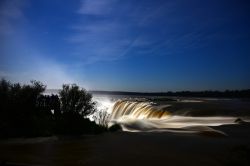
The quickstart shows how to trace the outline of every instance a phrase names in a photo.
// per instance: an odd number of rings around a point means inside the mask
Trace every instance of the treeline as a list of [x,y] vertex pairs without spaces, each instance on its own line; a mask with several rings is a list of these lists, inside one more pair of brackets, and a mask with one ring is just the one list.
[[138,96],[171,96],[190,97],[209,97],[228,98],[250,98],[250,89],[245,89],[247,90],[234,90],[216,91],[184,91],[174,92],[168,91],[170,92],[131,92],[113,91],[90,91],[90,93],[97,94],[116,95],[128,95],[133,96],[131,95]]
[[28,85],[22,85],[18,83],[14,84],[2,79],[0,82],[0,138],[13,137],[32,137],[39,136],[62,135],[70,135],[93,134],[102,132],[107,130],[106,127],[98,125],[94,122],[90,121],[87,117],[96,111],[95,104],[92,100],[92,96],[85,89],[81,89],[76,85],[63,85],[62,90],[60,90],[59,95],[42,95],[46,88],[41,82],[33,81]]

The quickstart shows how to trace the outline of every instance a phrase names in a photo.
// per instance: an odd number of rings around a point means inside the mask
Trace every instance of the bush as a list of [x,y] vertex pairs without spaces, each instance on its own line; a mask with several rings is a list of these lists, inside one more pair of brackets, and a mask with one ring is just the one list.
[[85,117],[92,114],[96,111],[95,107],[95,103],[92,100],[92,95],[89,93],[84,89],[80,89],[76,84],[71,84],[73,85],[63,85],[63,88],[59,93],[60,98],[61,102],[61,110],[64,114],[66,112],[74,114],[72,113],[75,113],[80,115],[83,117]]
[[91,133],[92,134],[101,132],[105,130],[105,128],[96,124],[95,122],[91,122],[87,117],[87,116],[91,115],[95,112],[96,112],[95,104],[92,100],[92,95],[88,93],[85,89],[81,89],[75,84],[71,84],[73,85],[63,85],[63,89],[59,92],[59,95],[61,103],[61,115],[56,124],[55,131],[55,133],[59,134],[74,135],[78,135],[87,133]]
[[55,95],[48,96],[41,93],[45,90],[46,86],[37,81],[31,81],[31,84],[27,85],[13,84],[5,80],[0,80],[0,137],[23,137],[46,136],[55,134],[78,135],[87,133],[96,134],[107,130],[105,127],[98,125],[94,122],[92,122],[86,117],[96,112],[95,104],[92,100],[92,96],[83,89],[81,89],[76,85],[63,85],[63,89],[60,91],[59,96]]
[[36,120],[41,119],[39,111],[36,106],[37,99],[45,89],[45,87],[42,83],[35,81],[31,81],[31,84],[29,85],[12,84],[7,81],[2,79],[0,82],[0,127],[1,137],[6,137],[27,136],[31,136],[40,135],[40,128],[42,127],[39,123],[38,125]]

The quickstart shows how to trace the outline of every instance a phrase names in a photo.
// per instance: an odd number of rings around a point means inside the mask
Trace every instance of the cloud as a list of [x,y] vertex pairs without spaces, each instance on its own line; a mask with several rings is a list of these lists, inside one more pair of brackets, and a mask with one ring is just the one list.
[[[123,56],[127,49],[134,40],[129,33],[131,27],[124,22],[120,19],[115,19],[115,15],[111,15],[106,19],[102,19],[94,21],[85,21],[79,22],[72,26],[71,28],[73,32],[67,39],[67,41],[74,44],[75,48],[74,53],[82,60],[84,64],[89,64],[94,63],[100,61],[110,61],[117,60]],[[94,0],[89,1],[84,0],[86,1],[82,1],[82,5],[80,9],[79,16],[92,14],[96,15],[96,18],[103,17],[99,15],[106,13],[106,9],[113,8],[115,1],[111,0],[102,1]]]
[[[159,34],[156,32],[146,32],[151,28],[157,25],[157,21],[166,13],[172,12],[173,3],[153,3],[149,1],[144,3],[131,1],[119,1],[119,3],[115,0],[82,0],[80,8],[77,11],[79,17],[81,21],[77,22],[71,27],[72,33],[67,39],[68,42],[73,43],[75,47],[74,54],[83,61],[84,64],[89,64],[101,61],[112,61],[120,59],[130,55],[129,52],[136,50],[139,52],[144,52],[153,46],[159,39]],[[154,34],[153,38],[147,34]]]
[[12,34],[15,30],[15,24],[20,22],[24,20],[25,18],[23,14],[23,9],[27,4],[27,0],[21,0],[23,1],[17,0],[13,0],[11,1],[7,0],[3,0],[3,2],[1,2],[0,9],[0,34],[5,35]]
[[115,0],[82,0],[81,2],[81,6],[79,10],[78,9],[78,13],[82,14],[95,15],[99,15],[106,14],[112,10],[112,5],[114,1]]
[[[124,2],[120,1],[116,3],[118,1],[112,0],[82,0],[81,3],[81,7],[77,11],[79,17],[82,18],[81,20],[71,27],[72,33],[67,39],[68,42],[73,43],[75,47],[74,54],[78,56],[82,60],[84,64],[89,64],[94,63],[100,61],[111,61],[118,60],[128,55],[129,51],[136,47],[144,45],[145,46],[146,42],[149,43],[149,41],[143,41],[144,43],[142,45],[142,41],[136,40],[141,34],[138,28],[143,20],[144,23],[149,17],[146,11],[137,3],[131,3],[131,1]],[[91,14],[95,16],[93,21]],[[150,19],[154,16],[150,15]]]
[[[203,47],[209,39],[210,34],[206,32],[207,27],[202,27],[205,21],[199,20],[199,23],[195,22],[195,26],[187,24],[194,17],[192,14],[183,15],[183,12],[178,12],[182,7],[179,1],[158,1],[160,2],[146,1],[143,3],[140,1],[123,1],[107,0],[83,0],[80,7],[77,11],[78,15],[80,21],[76,22],[71,28],[72,32],[67,39],[68,42],[74,45],[74,54],[85,64],[89,64],[101,61],[113,61],[118,60],[135,55],[169,55],[187,51],[188,50]],[[186,8],[182,10],[190,10]],[[179,27],[185,25],[183,28]]]
[[68,41],[75,43],[87,43],[93,41],[97,42],[98,41],[103,41],[112,40],[112,39],[121,37],[123,34],[119,32],[125,31],[127,27],[122,25],[122,23],[113,21],[99,21],[101,22],[97,22],[85,24],[80,23],[79,25],[75,26],[72,27],[72,28],[76,33],[68,38]]
[[84,64],[90,64],[101,61],[112,61],[117,60],[123,57],[124,55],[124,54],[129,46],[129,43],[126,41],[117,41],[119,42],[113,41],[108,41],[104,44],[101,43],[103,42],[91,42],[84,44],[84,52],[82,48],[83,47],[79,47],[77,51],[79,53],[78,56],[82,59]]
[[156,55],[163,56],[180,54],[185,53],[189,50],[197,49],[200,48],[205,47],[209,39],[206,35],[196,30],[195,30],[191,32],[186,32],[182,34],[177,34],[169,35],[168,38],[164,39],[155,40],[143,39],[143,40],[139,38],[133,45],[136,47],[143,48],[138,50],[137,49],[137,53],[143,55]]

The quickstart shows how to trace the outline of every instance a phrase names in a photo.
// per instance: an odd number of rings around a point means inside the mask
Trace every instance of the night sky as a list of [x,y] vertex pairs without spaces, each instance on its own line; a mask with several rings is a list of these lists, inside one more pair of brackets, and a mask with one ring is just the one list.
[[46,84],[48,88],[60,88],[63,83],[76,83],[85,88],[91,90],[150,91],[209,90],[242,89],[250,88],[250,0],[244,0],[0,0],[0,77],[16,82],[27,83],[31,80],[39,80]]

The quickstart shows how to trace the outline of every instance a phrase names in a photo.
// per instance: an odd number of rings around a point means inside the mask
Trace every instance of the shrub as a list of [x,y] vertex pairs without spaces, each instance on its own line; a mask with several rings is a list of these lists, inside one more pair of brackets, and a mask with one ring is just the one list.
[[73,114],[74,113],[79,114],[83,117],[85,117],[92,114],[96,111],[95,107],[95,103],[92,100],[92,95],[89,93],[84,89],[80,89],[76,84],[68,85],[64,84],[66,85],[63,85],[63,88],[59,93],[60,98],[61,102],[61,111],[64,113],[68,112]]

